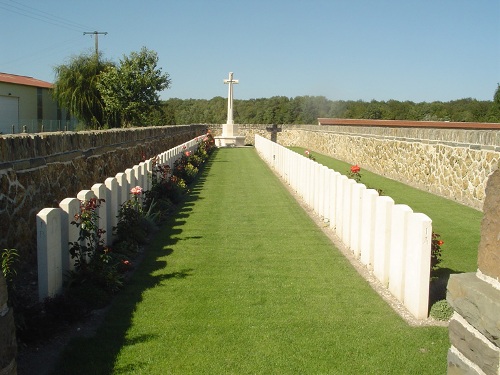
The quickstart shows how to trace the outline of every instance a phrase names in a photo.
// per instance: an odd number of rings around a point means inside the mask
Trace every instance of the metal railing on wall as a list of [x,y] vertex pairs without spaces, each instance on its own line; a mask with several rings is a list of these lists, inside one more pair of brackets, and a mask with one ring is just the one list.
[[40,120],[32,119],[30,120],[20,120],[18,124],[13,124],[6,128],[0,129],[0,134],[9,134],[32,133],[52,132],[67,131],[76,131],[78,124],[78,120],[74,119],[70,120]]

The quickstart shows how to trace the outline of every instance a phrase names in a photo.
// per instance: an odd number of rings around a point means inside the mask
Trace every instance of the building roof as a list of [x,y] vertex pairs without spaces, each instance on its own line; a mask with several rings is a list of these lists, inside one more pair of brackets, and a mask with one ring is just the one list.
[[3,73],[0,72],[0,82],[15,84],[20,85],[30,86],[44,88],[52,88],[53,84],[48,82],[36,79],[32,77],[16,75],[13,74]]
[[351,119],[329,118],[318,118],[319,125],[333,125],[356,126],[395,127],[409,127],[432,128],[444,128],[467,129],[491,129],[496,130],[500,129],[500,123],[490,123],[468,122],[457,122],[435,121],[420,121],[398,120],[383,120],[361,119]]

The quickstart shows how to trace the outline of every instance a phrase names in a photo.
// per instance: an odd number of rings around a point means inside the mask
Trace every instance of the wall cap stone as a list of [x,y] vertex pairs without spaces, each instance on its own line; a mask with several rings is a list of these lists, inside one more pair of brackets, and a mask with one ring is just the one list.
[[453,309],[464,318],[467,322],[495,345],[500,348],[500,291],[495,288],[490,284],[478,278],[475,273],[465,273],[461,274],[451,274],[447,288],[447,300]]

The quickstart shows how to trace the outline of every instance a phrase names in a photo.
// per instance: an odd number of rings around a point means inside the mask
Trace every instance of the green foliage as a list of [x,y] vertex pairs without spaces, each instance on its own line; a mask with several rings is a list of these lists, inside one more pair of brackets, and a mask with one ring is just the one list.
[[102,96],[97,87],[100,73],[109,68],[114,67],[113,63],[96,58],[96,55],[88,53],[72,57],[69,63],[54,67],[56,77],[53,92],[53,97],[58,103],[60,107],[67,108],[72,114],[92,128],[96,129],[104,126],[105,122],[104,104]]
[[90,200],[81,202],[80,209],[80,213],[75,215],[75,220],[70,223],[76,226],[79,228],[79,236],[77,241],[70,243],[70,255],[75,261],[75,267],[83,271],[87,268],[90,262],[105,250],[102,234],[104,234],[104,230],[98,227],[98,209],[104,200],[95,198],[91,198]]
[[17,271],[15,265],[19,259],[19,255],[16,249],[3,249],[1,252],[1,269],[7,285],[8,299],[9,305],[16,305],[17,296],[17,292],[15,286],[14,280],[17,275]]
[[146,192],[146,206],[150,202],[155,202],[159,204],[164,204],[167,202],[179,203],[182,199],[183,195],[188,191],[188,185],[194,181],[199,172],[199,169],[206,161],[215,148],[215,141],[211,133],[207,132],[205,135],[198,137],[198,147],[194,153],[186,150],[179,159],[177,159],[172,167],[168,165],[160,165],[158,161],[158,157],[153,158],[152,177],[152,187],[150,191]]
[[97,87],[103,98],[105,114],[110,118],[120,117],[124,126],[140,126],[147,125],[159,118],[160,124],[162,112],[160,110],[159,92],[169,87],[170,81],[168,74],[161,72],[161,68],[157,68],[158,58],[157,53],[144,47],[138,52],[132,52],[129,57],[125,55],[118,66],[110,66],[104,71],[100,75]]
[[307,157],[312,160],[314,161],[316,160],[314,156],[309,150],[305,150],[304,153],[306,156]]
[[[299,96],[292,98],[281,96],[266,98],[243,100],[234,99],[234,118],[237,123],[244,124],[316,124],[319,118],[342,118],[435,121],[480,122],[500,122],[500,90],[496,90],[494,101],[480,101],[470,98],[461,99],[448,102],[425,102],[417,103],[409,101],[400,102],[395,100],[383,101],[333,101],[321,96]],[[163,108],[168,124],[210,123],[215,124],[224,123],[226,114],[225,99],[221,97],[215,97],[209,100],[188,99],[184,100],[173,98],[163,102]]]
[[447,301],[448,300],[443,299],[445,300],[440,300],[433,304],[430,310],[430,316],[436,320],[447,321],[450,319],[454,312],[452,308]]
[[17,274],[17,272],[14,266],[19,259],[19,255],[16,249],[3,249],[1,253],[1,264],[2,272],[6,281],[8,285],[12,283],[14,279]]
[[141,224],[144,216],[142,208],[139,209],[134,195],[132,200],[126,201],[119,209],[117,226],[114,228],[116,236],[122,241],[140,244],[146,243],[148,233]]
[[70,273],[68,280],[69,285],[80,284],[94,284],[100,286],[110,293],[114,293],[122,286],[123,278],[117,269],[117,262],[115,261],[110,249],[104,245],[104,240],[101,236],[106,232],[98,227],[98,210],[104,200],[100,199],[92,198],[90,200],[81,202],[80,213],[75,216],[75,220],[71,223],[79,228],[79,236],[77,241],[70,243],[70,254],[75,263],[75,272]]
[[438,265],[441,263],[442,259],[442,250],[441,246],[445,243],[444,242],[441,238],[440,234],[438,234],[434,232],[432,232],[431,245],[431,271],[435,271],[438,269]]

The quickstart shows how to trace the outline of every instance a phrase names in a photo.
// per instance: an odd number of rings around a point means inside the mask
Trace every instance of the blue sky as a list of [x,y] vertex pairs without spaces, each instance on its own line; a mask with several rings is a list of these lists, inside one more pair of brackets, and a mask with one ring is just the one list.
[[491,100],[500,80],[500,0],[253,0],[249,1],[203,0],[151,0],[135,1],[113,0],[0,0],[1,39],[0,72],[30,76],[50,82],[54,81],[54,66],[66,63],[69,57],[94,50],[94,38],[82,32],[102,31],[109,34],[99,36],[99,48],[107,59],[118,62],[121,57],[144,46],[158,52],[161,70],[168,73],[172,81],[171,88],[161,93],[161,98],[204,99],[227,95],[227,86],[222,83],[231,70],[240,82],[234,89],[234,99],[264,98],[274,96],[322,95],[332,100],[377,100],[446,101],[470,97],[480,100]]

